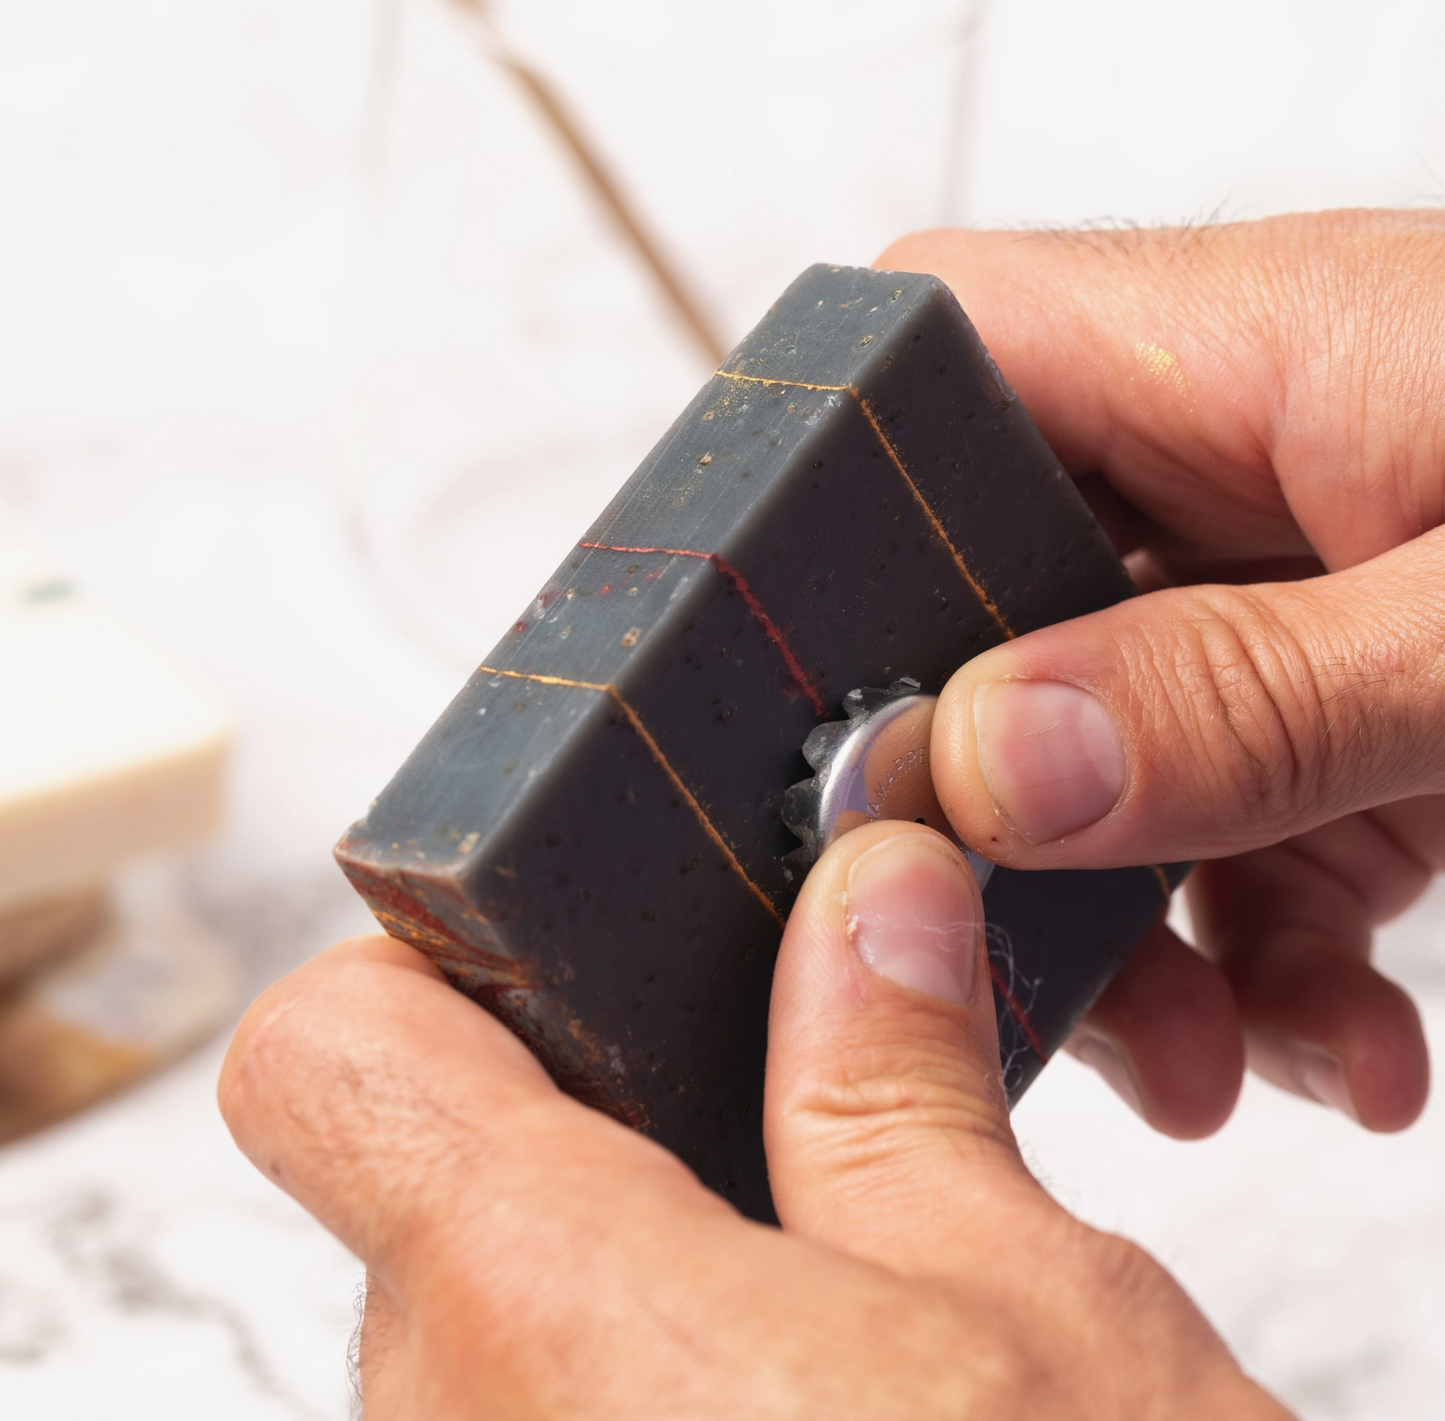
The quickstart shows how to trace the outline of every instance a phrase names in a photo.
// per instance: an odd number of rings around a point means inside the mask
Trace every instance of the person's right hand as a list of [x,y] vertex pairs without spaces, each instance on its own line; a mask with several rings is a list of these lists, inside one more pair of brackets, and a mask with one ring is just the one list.
[[1401,1129],[1420,1113],[1429,1083],[1426,1047],[1414,1004],[1369,964],[1372,929],[1414,900],[1445,861],[1445,379],[1445,218],[1438,214],[1343,212],[1196,229],[1037,233],[940,231],[904,239],[881,256],[880,267],[934,273],[951,284],[999,364],[1126,554],[1149,596],[1009,642],[970,661],[947,686],[934,724],[933,763],[942,802],[965,839],[999,862],[1022,868],[1073,868],[1202,859],[1188,886],[1201,957],[1160,925],[1090,1015],[1074,1045],[1155,1126],[1182,1137],[1208,1133],[1230,1113],[1244,1060],[1275,1083],[1343,1110],[1373,1130]]

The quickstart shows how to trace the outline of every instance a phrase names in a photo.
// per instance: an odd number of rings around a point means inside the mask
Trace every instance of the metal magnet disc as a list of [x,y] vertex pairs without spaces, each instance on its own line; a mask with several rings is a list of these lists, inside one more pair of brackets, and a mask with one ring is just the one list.
[[804,743],[803,754],[816,775],[787,789],[782,816],[786,826],[803,841],[803,847],[788,856],[785,863],[798,880],[833,840],[861,825],[879,820],[910,820],[928,825],[953,840],[965,853],[982,889],[995,865],[961,842],[941,807],[933,786],[929,758],[930,733],[937,697],[923,694],[917,682],[903,677],[885,690],[866,688],[853,691],[843,700],[847,719],[818,726]]

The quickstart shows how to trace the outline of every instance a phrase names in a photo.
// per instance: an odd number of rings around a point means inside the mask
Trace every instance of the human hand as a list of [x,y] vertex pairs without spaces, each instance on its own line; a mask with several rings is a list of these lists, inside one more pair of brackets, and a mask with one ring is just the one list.
[[949,283],[1065,466],[1074,472],[1150,596],[1012,641],[969,662],[948,685],[933,726],[933,763],[941,800],[963,837],[1002,863],[1021,868],[1068,868],[1201,859],[1186,888],[1202,957],[1161,925],[1143,943],[1087,1020],[1073,1046],[1156,1126],[1180,1137],[1209,1133],[1233,1108],[1244,1061],[1276,1084],[1344,1110],[1372,1130],[1402,1129],[1420,1113],[1429,1083],[1425,1041],[1413,1003],[1369,965],[1372,929],[1413,902],[1445,860],[1445,272],[1445,218],[1438,214],[1343,212],[1216,227],[1154,231],[922,233],[892,246],[879,266],[934,273]]
[[1244,1376],[1180,1288],[1142,1250],[1072,1219],[1028,1176],[1011,1133],[1002,1089],[978,888],[957,850],[930,830],[899,822],[863,827],[834,845],[809,875],[786,929],[773,988],[765,1127],[772,1181],[784,1232],[745,1221],[657,1145],[561,1094],[522,1044],[406,946],[384,937],[357,938],[319,957],[260,998],[241,1025],[222,1073],[221,1106],[245,1153],[361,1257],[370,1271],[359,1364],[367,1421],[498,1417],[599,1418],[850,1417],[984,1421],[1154,1417],[1279,1421],[1286,1413]]

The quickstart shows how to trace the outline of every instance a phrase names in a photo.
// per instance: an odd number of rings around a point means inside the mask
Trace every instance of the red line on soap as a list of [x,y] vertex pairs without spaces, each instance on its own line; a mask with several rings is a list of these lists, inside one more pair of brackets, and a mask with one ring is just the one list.
[[994,964],[990,960],[990,975],[994,987],[1003,998],[1012,1016],[1036,1055],[1041,1062],[1046,1062],[1048,1057],[1043,1045],[1025,1010],[1014,997],[1006,982]]
[[588,549],[634,554],[680,556],[709,561],[732,584],[769,640],[777,646],[792,677],[803,692],[816,714],[821,717],[826,714],[826,704],[791,648],[782,630],[772,619],[739,570],[718,554],[685,549],[612,545],[582,541],[577,546]]

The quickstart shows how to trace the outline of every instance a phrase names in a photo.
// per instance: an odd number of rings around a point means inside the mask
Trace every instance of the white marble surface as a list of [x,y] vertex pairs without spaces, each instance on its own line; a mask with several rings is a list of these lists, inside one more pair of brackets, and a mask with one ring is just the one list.
[[[226,833],[175,870],[183,897],[235,954],[252,992],[330,941],[370,922],[329,861],[329,845],[396,765],[488,644],[699,381],[703,367],[515,102],[439,8],[407,5],[404,50],[373,77],[373,10],[359,0],[195,0],[187,5],[59,0],[0,11],[0,506],[39,532],[88,590],[131,613],[227,697],[242,728]],[[893,228],[951,218],[1044,221],[1259,213],[1303,203],[1408,202],[1440,197],[1445,169],[1444,18],[1433,3],[1242,0],[1163,7],[1136,1],[995,0],[976,12],[955,145],[926,142],[933,179],[909,147],[920,110],[870,112],[908,157],[899,183],[814,225],[782,219],[741,185],[732,230],[707,237],[708,197],[648,134],[658,126],[642,68],[596,65],[574,42],[554,56],[667,237],[692,267],[730,336],[808,259],[864,260]],[[344,1418],[357,1264],[235,1154],[213,1109],[218,1044],[85,1117],[0,1152],[0,1415],[47,1421],[142,1417]],[[1256,1085],[1217,1139],[1188,1147],[1153,1138],[1080,1066],[1055,1064],[1017,1115],[1029,1156],[1060,1197],[1090,1218],[1140,1238],[1178,1271],[1253,1370],[1319,1421],[1437,1414],[1445,1369],[1445,1110],[1396,1139],[1370,1139],[1329,1114]],[[1438,894],[1384,936],[1383,960],[1421,999],[1433,1040],[1445,1029],[1445,898]],[[803,121],[788,134],[802,202],[847,175]],[[717,7],[676,4],[700,26]]]
[[6,1151],[0,1181],[0,1412],[14,1418],[129,1417],[189,1421],[198,1416],[294,1421],[346,1417],[349,1393],[344,1361],[360,1275],[354,1258],[238,1157],[214,1109],[214,1082],[221,1052],[218,1045],[90,1116]]

